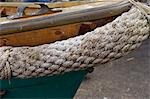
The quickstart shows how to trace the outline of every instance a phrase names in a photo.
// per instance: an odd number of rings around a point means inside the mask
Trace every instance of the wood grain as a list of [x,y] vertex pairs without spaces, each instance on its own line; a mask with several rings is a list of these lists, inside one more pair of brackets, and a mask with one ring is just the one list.
[[74,24],[72,24],[61,26],[54,27],[41,29],[37,30],[28,31],[19,33],[12,34],[8,35],[0,36],[0,46],[4,45],[19,46],[31,46],[43,44],[48,43],[54,42],[55,41],[64,39],[78,35],[78,33],[80,28],[80,24],[78,23]]

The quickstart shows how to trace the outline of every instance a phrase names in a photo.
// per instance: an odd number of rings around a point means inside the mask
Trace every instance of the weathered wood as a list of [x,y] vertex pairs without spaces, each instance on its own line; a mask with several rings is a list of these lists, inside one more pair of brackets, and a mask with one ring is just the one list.
[[32,18],[27,18],[20,20],[16,20],[4,21],[0,23],[1,27],[0,28],[0,35],[4,35],[14,33],[18,33],[20,32],[33,30],[45,28],[58,26],[61,25],[76,23],[82,22],[95,20],[103,18],[108,17],[114,16],[119,14],[130,9],[131,4],[127,1],[123,1],[110,5],[102,6],[98,6],[81,10],[77,11],[69,11],[58,13],[59,14],[45,15],[41,16]]
[[[64,11],[69,10],[78,10],[80,6],[77,5],[84,5],[84,7],[88,7],[89,5],[88,6],[89,2],[91,7],[93,4],[94,6],[96,5],[111,4],[122,0],[97,0],[95,1],[78,1],[64,2],[48,3],[43,3],[46,4],[48,7],[53,8],[58,8],[62,10],[62,11],[66,10]],[[17,3],[10,2],[6,3],[0,3],[0,9],[4,8],[6,10],[6,14],[8,15],[12,15],[12,14],[16,13],[16,11],[17,7],[21,5],[28,6],[28,7],[25,11],[26,14],[28,14],[38,11],[40,7],[39,6],[34,4],[35,3],[19,3],[21,2]],[[70,7],[72,8],[67,8]],[[74,7],[75,6],[77,7]]]
[[72,24],[60,26],[55,27],[47,28],[36,30],[29,31],[18,33],[6,35],[0,36],[0,46],[10,45],[13,46],[31,46],[43,44],[53,42],[55,41],[64,39],[78,35],[79,30],[80,28],[80,24],[78,23],[74,24]]
[[[58,8],[56,7],[63,8],[70,7],[74,6],[81,5],[85,4],[98,2],[105,3],[112,2],[110,3],[115,2],[122,1],[120,0],[97,0],[93,1],[85,0],[79,0],[81,1],[76,1],[62,2],[47,3],[43,3],[49,6],[51,8]],[[31,8],[39,8],[39,6],[37,5],[34,4],[36,3],[30,3],[16,2],[0,2],[0,7],[4,6],[2,7],[6,6],[7,8],[8,6],[11,7],[9,6],[13,7],[17,7],[21,5],[26,5]]]
[[[104,4],[108,4],[118,2],[122,0],[96,0],[92,1],[88,0],[79,0],[81,1],[76,1],[62,2],[47,3],[43,3],[49,6],[51,8],[65,8],[75,6],[81,5],[85,5],[91,3]],[[35,8],[36,9],[41,8],[37,5],[34,4],[36,3],[31,3],[17,2],[0,2],[0,8],[3,7],[17,7],[21,5],[26,5],[30,8]],[[149,3],[150,1],[149,0],[136,0],[140,2]]]
[[78,35],[82,35],[96,28],[104,25],[109,22],[110,22],[116,18],[118,16],[113,16],[115,17],[111,17],[103,18],[98,20],[87,22],[80,23],[74,24],[72,24],[61,26],[51,28],[47,28],[38,30],[29,31],[18,33],[11,34],[5,35],[0,36],[0,46],[8,45],[11,46],[32,46],[37,45],[44,44],[52,42],[59,40],[65,39],[71,37],[77,36]]
[[[61,8],[68,7],[75,6],[83,4],[84,4],[88,3],[84,1],[73,1],[69,2],[63,2],[49,3],[43,3],[49,6],[50,8],[63,7]],[[0,6],[3,7],[1,6],[6,7],[4,6],[9,7],[7,6],[11,7],[9,6],[13,7],[17,7],[21,5],[26,5],[31,8],[41,8],[37,5],[34,4],[36,3],[30,3],[16,2],[0,2]]]
[[[5,9],[6,15],[14,15],[16,13],[17,7],[13,7],[12,5],[12,7],[4,6],[5,7],[0,7],[0,9]],[[25,12],[26,14],[27,15],[28,15],[39,10],[39,8],[26,8]],[[51,13],[56,13],[52,11],[49,13],[53,14]]]
[[[119,15],[120,14],[125,11],[126,11],[130,8],[131,4],[130,3],[125,1],[126,2],[120,2],[109,5],[106,4],[105,6],[99,5],[99,3],[86,4],[86,5],[79,6],[67,8],[64,8],[62,12],[54,14],[50,14],[25,18],[18,19],[14,20],[9,20],[5,18],[0,18],[0,46],[5,46],[3,45],[12,46],[32,46],[49,43],[55,41],[64,39],[78,35],[83,34],[88,31],[92,30],[98,26],[100,26],[106,24],[109,20],[109,22],[113,20],[113,16]],[[81,10],[76,10],[76,8],[80,9]]]

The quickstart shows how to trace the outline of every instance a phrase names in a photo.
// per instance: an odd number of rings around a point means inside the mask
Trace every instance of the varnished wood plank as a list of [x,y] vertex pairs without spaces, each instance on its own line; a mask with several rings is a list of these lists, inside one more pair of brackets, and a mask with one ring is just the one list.
[[3,45],[20,46],[31,46],[43,44],[53,42],[55,41],[64,39],[78,35],[79,30],[80,28],[80,24],[78,23],[74,24],[72,24],[60,26],[55,27],[47,28],[36,30],[29,31],[18,33],[7,35],[0,36],[0,43],[1,47]]

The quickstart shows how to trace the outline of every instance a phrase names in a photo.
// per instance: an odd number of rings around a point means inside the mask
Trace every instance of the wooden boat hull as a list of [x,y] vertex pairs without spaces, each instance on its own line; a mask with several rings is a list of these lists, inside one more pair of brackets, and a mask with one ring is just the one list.
[[1,98],[3,99],[4,98],[70,98],[68,99],[73,98],[80,84],[85,76],[88,72],[89,71],[86,70],[82,71],[78,71],[74,72],[66,73],[62,75],[58,75],[47,77],[43,77],[28,79],[11,79],[10,82],[7,80],[0,80],[1,90],[3,90],[3,92],[5,92]]
[[86,33],[87,32],[91,32],[89,31],[96,29],[94,28],[102,26],[104,25],[109,22],[110,22],[116,18],[118,16],[112,16],[114,17],[110,17],[102,18],[103,19],[87,22],[78,23],[65,25],[53,27],[47,28],[36,30],[29,31],[18,33],[11,34],[5,35],[1,35],[0,38],[0,46],[32,46],[44,44],[50,43],[61,40],[66,39],[72,37],[74,37],[78,35],[82,35]]
[[[74,10],[62,12],[54,14],[50,14],[37,16],[26,18],[22,18],[13,20],[3,19],[0,20],[1,21],[0,26],[1,24],[0,41],[0,46],[10,45],[11,46],[31,46],[49,43],[59,40],[65,39],[71,37],[73,37],[77,35],[82,34],[89,32],[81,28],[82,26],[85,22],[87,23],[89,22],[90,24],[86,25],[91,28],[89,30],[96,28],[97,24],[101,23],[108,22],[107,19],[108,17],[113,19],[112,17],[116,16],[129,9],[131,5],[130,3],[125,1],[126,2],[119,2],[119,3],[108,6],[94,6],[91,8],[87,8],[77,11],[79,10],[74,11]],[[104,22],[104,20],[99,22],[99,20],[103,20],[101,19],[106,19]],[[96,22],[96,24],[93,25],[93,22]],[[110,12],[111,10],[111,14]]]
[[18,33],[13,34],[5,35],[0,36],[0,46],[10,45],[13,46],[33,46],[43,44],[49,43],[60,40],[67,39],[67,38],[77,36],[79,32],[80,28],[80,24],[78,23],[74,24],[72,24],[60,26],[53,27],[41,29],[29,31]]

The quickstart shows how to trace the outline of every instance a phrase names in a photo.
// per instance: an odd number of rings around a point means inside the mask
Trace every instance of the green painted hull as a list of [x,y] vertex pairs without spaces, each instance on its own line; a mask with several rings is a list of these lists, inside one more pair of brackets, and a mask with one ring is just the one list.
[[10,84],[8,80],[0,80],[1,90],[5,90],[6,92],[4,96],[1,98],[33,98],[58,98],[73,98],[84,77],[88,72],[89,71],[85,70],[83,71],[79,71],[66,73],[62,75],[58,75],[46,77],[33,78],[27,79],[14,79],[10,80]]

